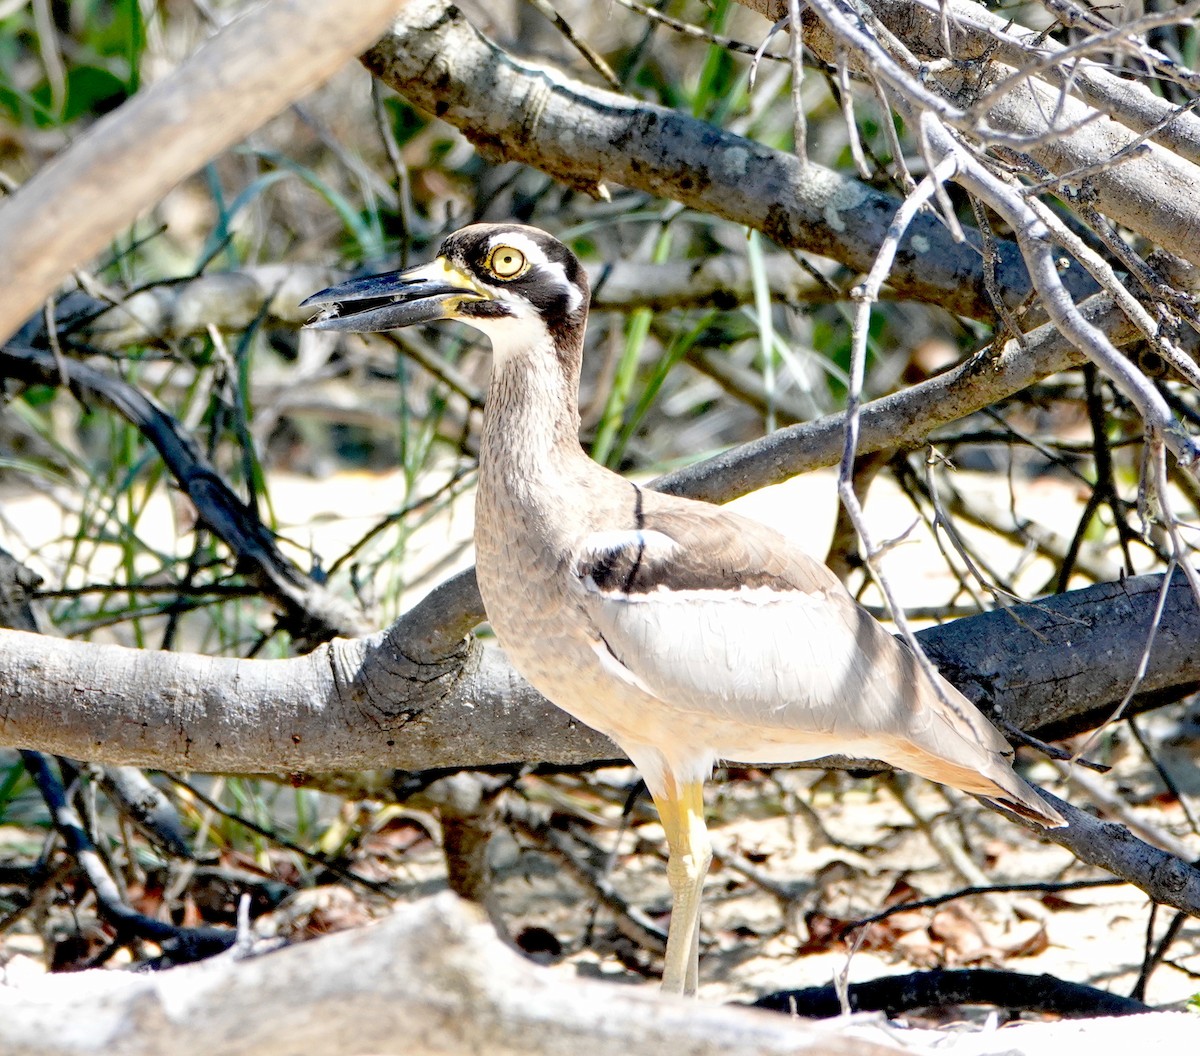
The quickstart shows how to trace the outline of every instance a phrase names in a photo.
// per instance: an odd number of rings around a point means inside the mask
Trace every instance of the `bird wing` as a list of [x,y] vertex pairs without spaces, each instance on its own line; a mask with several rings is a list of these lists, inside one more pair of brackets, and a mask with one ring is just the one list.
[[573,571],[598,643],[643,688],[679,709],[771,731],[848,739],[848,744],[906,739],[932,742],[952,758],[965,735],[994,753],[1011,751],[999,732],[947,683],[942,684],[959,707],[947,708],[924,676],[910,650],[853,601],[839,580],[824,566],[768,527],[708,505],[672,502],[656,508],[649,493],[639,528],[596,532],[583,539]]
[[642,528],[596,532],[584,538],[573,569],[598,640],[616,661],[657,697],[681,708],[764,727],[778,726],[834,736],[844,727],[860,730],[856,704],[879,677],[868,660],[878,649],[869,619],[826,568],[762,526],[727,514],[715,519],[695,510],[691,518],[673,513],[645,514]]
[[593,647],[609,673],[694,720],[679,736],[694,741],[708,733],[710,755],[745,762],[785,762],[834,753],[873,758],[987,798],[1047,826],[1064,825],[1063,818],[1010,768],[1010,745],[967,699],[939,675],[931,682],[911,651],[855,602],[831,571],[769,528],[718,508],[640,493],[633,529],[592,532],[576,548],[572,581],[594,637]]

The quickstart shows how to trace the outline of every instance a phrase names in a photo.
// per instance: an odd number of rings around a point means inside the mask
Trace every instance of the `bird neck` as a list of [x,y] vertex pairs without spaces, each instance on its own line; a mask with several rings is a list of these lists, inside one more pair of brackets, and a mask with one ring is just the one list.
[[591,463],[580,447],[578,396],[582,333],[576,333],[569,342],[556,344],[548,336],[536,342],[508,345],[493,338],[493,367],[486,401],[480,459],[481,486],[537,495],[548,487],[565,486]]

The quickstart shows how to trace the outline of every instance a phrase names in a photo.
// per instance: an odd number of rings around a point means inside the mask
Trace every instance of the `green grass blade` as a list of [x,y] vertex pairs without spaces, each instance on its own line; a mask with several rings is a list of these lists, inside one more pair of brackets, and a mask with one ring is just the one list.
[[775,339],[772,311],[771,295],[760,237],[756,230],[748,230],[747,252],[752,284],[762,360],[763,380],[768,402],[765,425],[767,433],[774,432],[777,426],[774,404],[777,389]]
[[[639,363],[653,316],[649,308],[639,308],[631,312],[627,322],[625,344],[597,431],[592,450],[592,458],[604,465],[612,464],[614,450],[631,397]],[[652,263],[661,264],[668,258],[670,244],[670,230],[664,226],[652,254]]]

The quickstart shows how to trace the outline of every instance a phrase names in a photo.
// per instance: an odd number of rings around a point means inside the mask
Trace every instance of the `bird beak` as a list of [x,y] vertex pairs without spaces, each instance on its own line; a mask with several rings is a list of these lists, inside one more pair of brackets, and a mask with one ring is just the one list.
[[300,307],[312,306],[321,308],[319,314],[305,325],[310,329],[347,332],[377,332],[432,321],[456,318],[457,309],[463,301],[489,299],[488,294],[479,287],[471,276],[454,267],[442,256],[430,263],[416,268],[353,280],[323,290],[302,301]]

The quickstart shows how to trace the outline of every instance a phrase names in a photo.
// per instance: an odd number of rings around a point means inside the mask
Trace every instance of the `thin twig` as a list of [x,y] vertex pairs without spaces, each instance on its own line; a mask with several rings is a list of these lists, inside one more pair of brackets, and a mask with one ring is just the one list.
[[851,366],[842,457],[839,470],[838,489],[840,498],[851,518],[862,542],[863,558],[884,595],[898,630],[915,655],[922,671],[946,707],[957,713],[959,707],[949,700],[941,686],[933,666],[919,644],[890,583],[876,568],[877,548],[874,544],[853,486],[853,468],[856,456],[867,341],[871,308],[893,261],[904,233],[920,208],[934,195],[936,185],[954,174],[957,162],[953,156],[947,156],[920,182],[894,216],[867,278],[851,292],[856,304],[852,336]]
[[791,85],[791,102],[793,114],[794,152],[802,165],[807,164],[807,128],[803,102],[803,47],[802,24],[800,18],[801,0],[788,0],[788,12],[790,32],[789,43],[789,58],[792,72]]
[[844,932],[881,922],[896,914],[941,906],[954,900],[980,895],[1022,893],[1045,894],[1068,891],[1127,885],[1128,881],[1113,877],[1068,881],[1028,882],[1006,884],[987,884],[961,888],[936,896],[897,903],[877,913],[845,924]]
[[137,938],[144,938],[177,949],[189,960],[214,954],[232,946],[236,935],[231,931],[212,928],[185,928],[152,918],[136,911],[123,900],[117,885],[89,837],[81,817],[69,801],[62,783],[53,772],[46,756],[38,752],[22,750],[19,755],[47,805],[54,825],[68,852],[79,865],[96,897],[99,913],[117,929],[117,946]]
[[788,61],[788,56],[756,48],[741,41],[715,34],[698,26],[671,17],[636,0],[616,0],[623,6],[646,18],[663,25],[679,33],[723,48],[732,52],[753,56],[757,59],[766,58],[778,61]]
[[1161,583],[1150,625],[1147,631],[1136,672],[1124,697],[1106,720],[1098,726],[1074,752],[1070,761],[1074,762],[1087,752],[1108,727],[1122,717],[1145,679],[1152,653],[1154,643],[1166,603],[1173,573],[1177,565],[1173,559],[1169,564]]
[[532,7],[549,20],[595,71],[614,91],[622,91],[622,86],[619,79],[601,55],[585,41],[577,35],[570,25],[548,0],[526,0]]
[[258,824],[227,808],[201,791],[194,784],[167,772],[166,777],[174,784],[212,811],[243,828],[304,859],[327,870],[343,881],[357,885],[376,893],[390,896],[395,894],[392,885],[369,880],[344,867],[324,854],[309,850],[281,836],[272,829]]

